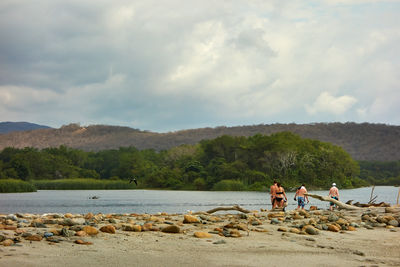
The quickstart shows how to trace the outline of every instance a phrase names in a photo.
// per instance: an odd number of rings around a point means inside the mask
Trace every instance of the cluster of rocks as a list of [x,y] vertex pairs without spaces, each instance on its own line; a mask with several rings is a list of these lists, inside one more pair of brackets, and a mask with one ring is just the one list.
[[[298,210],[283,212],[259,212],[215,215],[205,214],[196,215],[192,214],[174,214],[160,213],[152,215],[146,214],[95,214],[89,213],[84,215],[80,214],[45,214],[41,215],[29,214],[18,214],[0,215],[0,241],[3,246],[21,245],[25,242],[31,242],[44,240],[52,244],[64,241],[71,242],[81,245],[91,245],[95,241],[94,237],[100,237],[105,235],[132,232],[145,232],[154,231],[166,233],[192,235],[197,238],[210,238],[214,235],[237,238],[247,235],[252,231],[259,232],[267,232],[273,230],[308,235],[316,235],[323,231],[341,232],[346,231],[354,231],[361,226],[371,230],[375,227],[384,227],[396,232],[395,228],[399,227],[400,215],[397,209],[386,208],[385,212],[378,212],[374,210],[367,210],[363,213],[353,214],[346,212],[335,212],[315,210],[310,211]],[[214,243],[224,243],[220,240]]]

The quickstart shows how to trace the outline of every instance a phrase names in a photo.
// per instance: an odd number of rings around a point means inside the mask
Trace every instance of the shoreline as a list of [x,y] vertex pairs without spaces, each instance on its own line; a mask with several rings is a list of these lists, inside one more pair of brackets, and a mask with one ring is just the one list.
[[303,263],[307,266],[400,266],[400,226],[400,207],[390,208],[369,208],[353,211],[333,211],[321,210],[305,211],[293,210],[285,212],[275,211],[253,211],[249,214],[239,213],[213,214],[169,214],[165,213],[149,214],[18,214],[0,215],[0,261],[6,266],[63,266],[67,265],[106,266],[112,265],[121,266],[259,266],[263,265],[276,266],[291,266]]

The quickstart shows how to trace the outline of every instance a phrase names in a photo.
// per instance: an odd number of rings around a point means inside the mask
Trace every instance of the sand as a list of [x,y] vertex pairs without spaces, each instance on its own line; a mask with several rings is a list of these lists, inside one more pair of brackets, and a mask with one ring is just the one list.
[[[234,238],[213,234],[208,238],[197,238],[192,235],[195,231],[210,232],[216,227],[221,227],[229,221],[240,221],[237,214],[231,215],[217,215],[225,221],[202,224],[179,224],[183,232],[174,234],[158,231],[130,232],[120,229],[114,234],[100,232],[94,236],[81,237],[73,236],[59,243],[53,243],[45,240],[39,241],[29,241],[25,240],[13,246],[0,246],[0,266],[400,266],[400,228],[375,227],[371,230],[361,227],[353,231],[332,232],[328,231],[319,231],[319,235],[305,235],[278,231],[279,227],[289,230],[292,222],[273,225],[267,217],[268,212],[255,214],[262,224],[256,226],[248,225],[249,231],[240,231],[242,237]],[[177,223],[182,221],[183,215],[170,215],[166,218]],[[78,239],[82,239],[94,243],[90,245],[79,245],[73,242]],[[361,217],[353,212],[345,216]],[[9,230],[0,230],[4,234]],[[256,229],[266,232],[254,231]]]

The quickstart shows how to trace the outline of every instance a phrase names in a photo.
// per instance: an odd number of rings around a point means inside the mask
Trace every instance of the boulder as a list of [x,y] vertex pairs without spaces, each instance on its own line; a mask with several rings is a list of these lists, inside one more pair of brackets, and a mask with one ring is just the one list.
[[9,239],[7,239],[2,242],[3,246],[10,246],[14,244],[13,240]]
[[122,228],[125,232],[126,231],[141,232],[142,231],[142,227],[143,226],[139,225],[126,224],[122,226]]
[[176,225],[169,225],[161,229],[162,232],[167,233],[180,233],[180,227]]
[[42,236],[35,234],[37,235],[32,235],[25,238],[26,240],[33,241],[40,241],[42,240]]
[[318,235],[319,233],[319,232],[316,228],[311,225],[308,225],[304,227],[304,231],[309,234],[312,235]]
[[86,226],[84,227],[83,227],[82,231],[86,232],[89,235],[94,236],[92,235],[97,235],[99,231],[94,227],[90,226]]
[[276,230],[282,232],[287,232],[287,229],[283,227],[280,227]]
[[184,218],[183,223],[197,223],[201,222],[199,220],[196,216],[188,215],[184,215]]
[[300,232],[301,231],[297,228],[291,228],[289,231],[292,233],[299,234]]
[[101,226],[100,231],[103,232],[113,234],[115,234],[116,230],[114,226],[112,225],[107,225],[102,227]]
[[340,230],[338,227],[332,224],[330,225],[328,225],[328,230],[334,232],[339,232]]
[[399,226],[399,222],[396,220],[390,220],[390,222],[389,220],[387,224],[390,225],[394,226],[395,227]]
[[196,238],[211,238],[212,236],[212,235],[206,232],[195,232],[194,235]]

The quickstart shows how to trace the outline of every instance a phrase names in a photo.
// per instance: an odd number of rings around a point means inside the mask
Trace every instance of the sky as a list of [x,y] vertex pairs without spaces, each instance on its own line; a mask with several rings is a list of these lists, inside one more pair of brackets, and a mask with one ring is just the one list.
[[206,127],[286,123],[342,122],[367,122],[400,125],[400,1],[354,0],[293,0],[289,1],[247,0],[218,1],[158,0],[134,1],[115,0],[111,1],[97,0],[1,0],[0,5],[0,121],[26,121],[58,128],[69,123],[118,125],[158,132],[165,132]]

